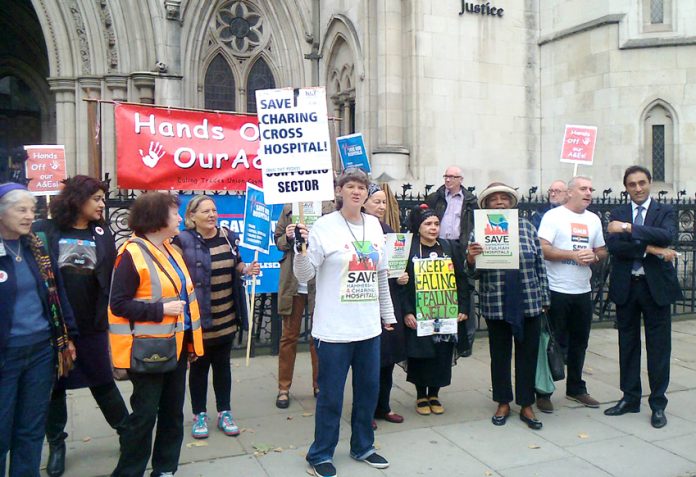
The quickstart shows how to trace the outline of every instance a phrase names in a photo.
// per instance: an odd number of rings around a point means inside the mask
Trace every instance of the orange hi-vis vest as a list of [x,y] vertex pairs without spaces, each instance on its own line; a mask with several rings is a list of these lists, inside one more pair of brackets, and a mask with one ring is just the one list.
[[[133,299],[147,303],[163,303],[180,300],[179,291],[182,287],[179,275],[165,255],[156,247],[148,241],[133,235],[120,247],[114,267],[119,265],[123,253],[127,250],[130,254],[139,277],[140,284]],[[116,316],[109,305],[108,313],[109,325],[109,333],[113,365],[116,368],[130,369],[133,336],[160,338],[167,338],[176,334],[177,358],[182,354],[185,320],[183,313],[176,317],[164,315],[162,322],[131,321],[126,317]],[[200,315],[192,281],[182,257],[169,243],[165,241],[164,246],[185,274],[193,339],[193,350],[198,357],[204,355]],[[168,272],[164,273],[153,257]]]

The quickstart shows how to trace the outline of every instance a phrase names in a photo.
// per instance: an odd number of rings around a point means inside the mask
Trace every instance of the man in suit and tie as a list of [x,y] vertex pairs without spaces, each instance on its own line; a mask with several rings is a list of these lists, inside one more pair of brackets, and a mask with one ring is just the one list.
[[640,166],[631,166],[625,170],[623,182],[632,202],[619,206],[611,212],[607,241],[612,260],[609,297],[616,305],[619,340],[620,370],[620,387],[624,395],[618,403],[604,412],[608,417],[639,412],[641,396],[640,363],[641,355],[641,316],[645,327],[648,374],[651,393],[648,401],[652,411],[651,425],[656,428],[664,427],[667,422],[665,411],[667,400],[665,393],[669,384],[671,341],[671,324],[670,305],[682,297],[675,268],[672,263],[679,254],[668,247],[676,240],[678,230],[675,212],[671,206],[659,203],[650,197],[651,175],[649,170]]

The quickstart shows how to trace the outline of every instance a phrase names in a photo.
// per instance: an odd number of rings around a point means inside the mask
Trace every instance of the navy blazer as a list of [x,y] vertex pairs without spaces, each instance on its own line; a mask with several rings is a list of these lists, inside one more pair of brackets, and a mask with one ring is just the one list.
[[[670,305],[679,299],[683,298],[675,267],[671,262],[667,262],[652,254],[644,255],[647,245],[667,247],[673,243],[677,236],[678,229],[675,211],[672,207],[652,199],[644,220],[644,225],[632,225],[632,233],[625,232],[608,234],[607,245],[612,258],[609,292],[609,298],[617,305],[625,305],[629,298],[633,261],[642,258],[647,282],[652,298],[658,306]],[[628,203],[611,210],[610,221],[633,222],[632,204]]]

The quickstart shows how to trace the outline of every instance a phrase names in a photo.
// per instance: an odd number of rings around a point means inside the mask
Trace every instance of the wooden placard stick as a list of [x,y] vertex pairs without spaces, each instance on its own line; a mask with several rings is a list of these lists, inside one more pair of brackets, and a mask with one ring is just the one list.
[[[247,343],[246,358],[246,367],[249,367],[252,337],[254,328],[254,319],[255,297],[256,279],[256,275],[252,275],[253,278],[251,290],[251,295],[249,311],[249,326]],[[254,262],[258,262],[258,250],[256,250],[254,254]]]

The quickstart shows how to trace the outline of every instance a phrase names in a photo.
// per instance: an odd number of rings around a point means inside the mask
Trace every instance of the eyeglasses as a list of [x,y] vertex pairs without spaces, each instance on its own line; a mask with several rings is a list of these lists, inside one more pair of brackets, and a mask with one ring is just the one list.
[[443,177],[445,180],[462,179],[462,176],[456,175],[443,175]]
[[567,192],[567,190],[555,189],[549,189],[547,192],[550,194],[558,194]]

